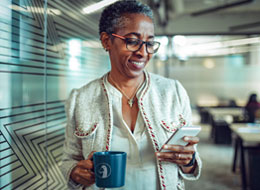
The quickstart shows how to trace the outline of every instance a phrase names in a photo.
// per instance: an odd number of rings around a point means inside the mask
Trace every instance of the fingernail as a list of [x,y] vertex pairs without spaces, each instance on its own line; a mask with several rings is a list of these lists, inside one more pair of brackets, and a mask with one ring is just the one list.
[[159,156],[162,154],[158,153],[155,155]]
[[164,148],[167,149],[168,147],[168,145],[164,145]]
[[189,137],[184,137],[184,140],[187,141],[189,140]]

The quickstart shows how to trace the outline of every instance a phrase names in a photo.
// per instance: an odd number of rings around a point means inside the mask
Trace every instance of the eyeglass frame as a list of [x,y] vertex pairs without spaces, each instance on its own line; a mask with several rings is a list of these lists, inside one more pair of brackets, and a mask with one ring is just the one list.
[[[114,37],[116,37],[125,41],[126,47],[129,51],[133,52],[137,52],[138,51],[142,48],[143,44],[145,44],[146,50],[147,53],[149,54],[153,54],[157,52],[160,46],[160,42],[154,41],[152,42],[155,42],[159,44],[157,50],[152,53],[148,52],[147,42],[148,43],[150,42],[148,41],[144,41],[139,39],[133,38],[129,38],[122,36],[121,36],[117,34],[112,33],[111,35]],[[127,40],[129,39],[134,39],[139,41],[140,42],[141,42],[138,49],[134,51],[128,49],[127,44]]]

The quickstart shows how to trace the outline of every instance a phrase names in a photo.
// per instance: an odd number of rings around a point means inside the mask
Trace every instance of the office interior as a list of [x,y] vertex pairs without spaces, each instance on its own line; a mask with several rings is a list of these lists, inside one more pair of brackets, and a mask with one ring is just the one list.
[[[100,77],[110,70],[110,65],[108,56],[101,46],[98,33],[98,24],[100,13],[108,1],[91,0],[0,0],[0,135],[0,190],[21,189],[67,189],[65,180],[60,171],[59,166],[62,156],[66,118],[64,104],[71,90],[79,87],[96,78]],[[259,176],[260,162],[260,119],[256,119],[255,123],[246,122],[244,114],[244,108],[250,94],[255,93],[260,97],[260,0],[142,0],[154,9],[156,38],[161,44],[159,52],[155,54],[147,67],[148,71],[180,81],[188,92],[191,102],[194,124],[203,126],[200,135],[201,141],[198,146],[203,163],[202,176],[198,181],[186,182],[186,189],[205,190],[233,190],[246,189],[255,190],[260,189]],[[101,8],[91,12],[87,8],[94,4],[102,4]]]

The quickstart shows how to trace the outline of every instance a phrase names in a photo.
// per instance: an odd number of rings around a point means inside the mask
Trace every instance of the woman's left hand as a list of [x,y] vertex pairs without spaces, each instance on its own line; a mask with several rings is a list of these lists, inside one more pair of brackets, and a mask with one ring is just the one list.
[[199,141],[199,137],[185,136],[183,140],[189,143],[185,146],[169,144],[163,146],[163,149],[167,151],[168,152],[158,152],[156,153],[158,160],[163,161],[171,162],[176,164],[182,166],[189,164],[192,159],[193,155],[195,152],[195,150],[194,145],[198,143]]

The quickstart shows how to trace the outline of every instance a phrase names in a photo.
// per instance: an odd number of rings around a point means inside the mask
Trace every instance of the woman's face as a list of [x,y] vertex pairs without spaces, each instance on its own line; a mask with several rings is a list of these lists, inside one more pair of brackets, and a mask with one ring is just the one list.
[[[127,79],[134,78],[141,76],[145,67],[152,56],[152,54],[147,53],[145,44],[142,45],[141,49],[135,52],[132,52],[127,49],[125,41],[119,38],[115,37],[112,41],[110,38],[110,45],[108,50],[109,52],[111,64],[111,74],[118,76],[118,77]],[[123,22],[121,22],[122,26],[119,26],[115,34],[128,38],[136,38],[145,41],[154,41],[154,26],[152,20],[148,17],[142,14],[126,14]]]

